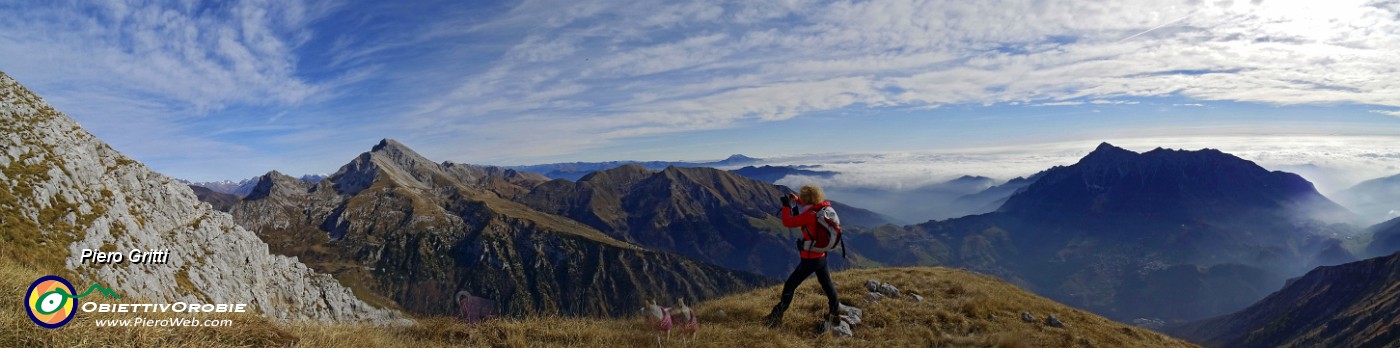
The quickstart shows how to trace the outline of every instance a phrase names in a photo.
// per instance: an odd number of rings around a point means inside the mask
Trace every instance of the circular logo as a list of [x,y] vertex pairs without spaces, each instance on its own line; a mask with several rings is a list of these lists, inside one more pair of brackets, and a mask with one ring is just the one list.
[[39,278],[30,286],[25,299],[26,308],[30,318],[39,326],[51,329],[63,326],[72,320],[78,307],[78,299],[74,297],[75,289],[66,279],[54,275],[50,275]]

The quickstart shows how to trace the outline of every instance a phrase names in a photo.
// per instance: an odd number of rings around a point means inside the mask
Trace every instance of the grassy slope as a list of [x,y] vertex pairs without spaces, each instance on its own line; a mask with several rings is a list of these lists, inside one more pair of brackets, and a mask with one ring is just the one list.
[[[815,337],[810,333],[825,305],[814,279],[800,287],[784,327],[776,330],[763,329],[758,320],[777,299],[778,289],[769,288],[723,298],[697,305],[703,328],[695,340],[676,336],[666,340],[666,346],[715,346],[719,347],[762,346],[821,346],[836,345],[860,347],[911,346],[998,347],[1190,347],[1188,343],[1146,330],[1130,327],[1035,296],[990,277],[942,268],[848,270],[834,276],[844,300],[865,309],[865,322],[855,328],[855,338]],[[0,346],[166,346],[191,347],[255,346],[359,347],[536,346],[653,346],[657,340],[637,319],[537,318],[493,321],[471,326],[440,318],[422,319],[417,326],[382,328],[355,325],[277,324],[249,315],[224,317],[236,321],[230,328],[95,328],[93,319],[136,317],[82,313],[68,326],[52,331],[33,325],[22,312],[22,293],[42,272],[0,258],[0,320]],[[907,298],[865,302],[863,284],[866,278],[876,278],[924,296],[925,302],[915,302]],[[1046,313],[1056,314],[1067,326],[1063,329],[1020,321],[1019,312],[1028,311],[1043,319]]]

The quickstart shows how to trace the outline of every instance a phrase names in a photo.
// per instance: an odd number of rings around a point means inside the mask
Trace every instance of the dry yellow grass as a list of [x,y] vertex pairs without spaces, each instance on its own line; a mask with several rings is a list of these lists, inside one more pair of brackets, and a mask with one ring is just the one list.
[[[692,339],[677,335],[661,338],[662,347],[799,347],[824,346],[877,347],[1188,347],[1193,345],[1147,330],[1127,326],[1032,295],[990,277],[944,268],[857,269],[833,275],[844,301],[865,309],[865,322],[855,327],[855,337],[839,338],[812,334],[826,303],[813,279],[800,287],[784,326],[775,330],[765,329],[758,321],[777,300],[778,288],[768,288],[723,298],[696,305],[701,321],[700,335]],[[6,293],[0,297],[0,306],[6,313],[0,316],[0,346],[31,347],[255,347],[278,346],[334,347],[644,347],[657,345],[657,336],[643,327],[638,318],[607,319],[554,317],[496,320],[469,326],[446,318],[420,319],[416,325],[404,327],[372,327],[360,325],[278,324],[251,315],[225,316],[236,323],[228,328],[99,328],[92,325],[95,319],[131,317],[82,313],[69,325],[54,331],[37,327],[23,314],[22,293],[41,272],[0,259],[0,280]],[[924,303],[905,298],[865,301],[863,282],[872,277],[925,297]],[[1048,313],[1057,315],[1065,324],[1064,329],[1020,321],[1020,311],[1033,312],[1040,321]]]

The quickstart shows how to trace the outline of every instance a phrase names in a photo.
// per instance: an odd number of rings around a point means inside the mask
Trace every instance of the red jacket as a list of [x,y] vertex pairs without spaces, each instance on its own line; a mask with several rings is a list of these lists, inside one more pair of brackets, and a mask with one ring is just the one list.
[[[807,206],[806,210],[796,216],[792,216],[791,209],[785,206],[781,208],[781,214],[782,222],[785,227],[792,228],[802,227],[803,235],[803,239],[816,241],[814,232],[825,230],[817,220],[816,211],[820,209],[831,205],[829,201],[824,201],[817,204]],[[826,253],[820,253],[803,250],[799,252],[802,259],[818,259],[826,256]]]

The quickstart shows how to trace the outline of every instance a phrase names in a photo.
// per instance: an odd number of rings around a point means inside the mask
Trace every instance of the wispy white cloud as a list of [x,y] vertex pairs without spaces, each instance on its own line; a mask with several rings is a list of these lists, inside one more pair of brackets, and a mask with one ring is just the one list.
[[[1345,103],[1400,106],[1400,85],[1376,77],[1400,62],[1400,38],[1384,33],[1400,30],[1395,8],[1356,2],[1320,4],[1308,2],[1208,2],[1199,4],[1043,2],[795,2],[777,6],[730,2],[695,10],[693,4],[593,1],[604,9],[569,19],[583,28],[538,32],[520,43],[533,48],[541,40],[563,40],[574,44],[556,52],[572,52],[557,65],[527,65],[502,62],[483,74],[466,76],[460,85],[481,94],[455,93],[436,102],[463,105],[462,112],[503,100],[536,107],[527,112],[541,122],[567,122],[572,126],[548,137],[568,146],[538,146],[545,152],[574,151],[582,143],[603,144],[610,139],[728,127],[747,121],[782,120],[813,112],[858,107],[935,107],[942,104],[1131,105],[1139,102],[1116,98],[1178,95],[1196,99],[1255,102],[1272,104]],[[556,98],[581,102],[586,108],[554,108],[523,95],[543,92],[542,85],[584,85],[587,91]],[[428,119],[417,124],[434,128],[453,123],[457,113],[426,112],[414,116]],[[629,6],[651,9],[666,21],[632,21]],[[668,23],[653,34],[617,39],[615,34],[655,31],[658,23]],[[524,77],[502,86],[500,76]],[[569,140],[585,134],[589,141]],[[574,122],[581,114],[593,117]],[[543,72],[547,78],[530,80]]]
[[186,1],[111,1],[47,1],[0,5],[16,13],[0,24],[0,68],[11,74],[118,149],[171,174],[186,175],[196,179],[213,179],[276,168],[293,152],[269,153],[243,135],[306,129],[306,123],[330,123],[306,118],[297,109],[350,94],[345,88],[369,77],[372,69],[356,68],[314,78],[303,76],[302,48],[321,35],[310,28],[342,5],[332,1],[236,1],[213,3]]
[[1078,101],[1060,101],[1058,102],[1050,102],[1033,104],[1030,106],[1074,106],[1086,104],[1084,102]]
[[1075,106],[1088,104],[1095,105],[1136,105],[1140,103],[1139,101],[1125,100],[1113,100],[1093,99],[1095,100],[1083,101],[1063,101],[1049,102],[1030,104],[1030,106]]
[[[66,69],[46,73],[24,68],[21,73],[47,75],[35,79],[52,84],[63,84],[55,89],[108,89],[108,93],[127,99],[161,100],[169,108],[193,114],[199,114],[235,103],[268,104],[296,104],[322,91],[319,85],[296,76],[297,55],[293,51],[312,36],[305,27],[330,9],[325,6],[295,1],[271,3],[255,1],[234,2],[221,6],[184,2],[109,1],[92,3],[58,1],[35,6],[25,6],[24,16],[14,16],[0,26],[6,35],[0,37],[7,64],[61,66]],[[36,58],[37,52],[51,52]]]
[[1392,116],[1399,117],[1400,117],[1400,110],[1370,110],[1370,112],[1375,113]]
[[1096,105],[1135,105],[1141,103],[1137,101],[1119,100],[1092,100],[1088,103]]

